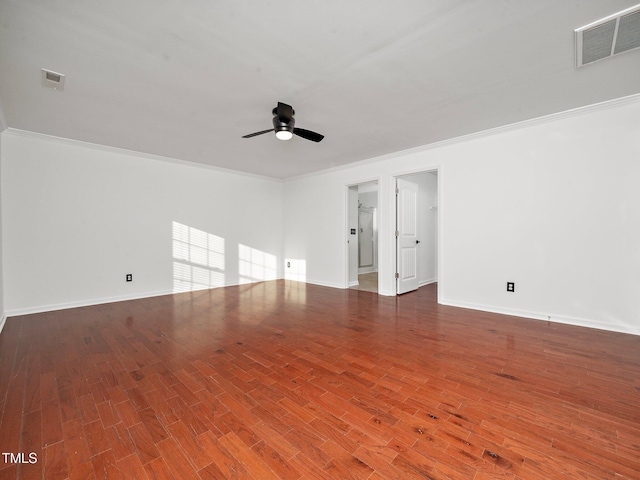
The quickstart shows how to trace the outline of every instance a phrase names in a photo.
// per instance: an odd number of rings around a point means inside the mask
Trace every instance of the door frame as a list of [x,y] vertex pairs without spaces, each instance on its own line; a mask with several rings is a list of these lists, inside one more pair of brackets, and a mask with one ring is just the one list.
[[421,173],[437,172],[437,203],[438,207],[437,230],[437,253],[436,251],[438,277],[437,302],[441,303],[446,280],[441,273],[446,271],[443,259],[443,251],[446,246],[443,242],[443,230],[445,211],[446,206],[443,201],[443,179],[445,174],[440,164],[419,167],[393,172],[387,172],[378,176],[367,177],[344,181],[343,200],[343,244],[343,288],[349,289],[349,188],[360,184],[374,182],[378,182],[378,207],[377,211],[378,229],[378,240],[377,261],[379,277],[378,282],[378,294],[386,296],[397,296],[397,291],[395,279],[396,265],[395,234],[396,217],[395,206],[395,181],[396,177]]
[[[392,259],[388,259],[388,264],[393,263],[393,276],[397,271],[397,249],[395,232],[397,223],[396,198],[395,186],[397,178],[424,173],[436,173],[437,179],[436,185],[437,193],[437,220],[436,253],[437,265],[436,274],[437,282],[439,287],[437,293],[438,303],[440,303],[442,293],[442,280],[441,272],[443,271],[442,252],[443,247],[442,238],[443,209],[442,206],[442,170],[440,165],[433,165],[435,166],[419,168],[401,172],[397,172],[392,175],[391,182],[393,186],[390,190],[389,200],[388,204],[392,215],[393,221],[388,226],[387,238],[389,238],[393,246]],[[395,295],[398,295],[397,290],[397,280],[394,279],[394,289]]]
[[[350,288],[350,272],[351,252],[349,246],[349,241],[353,238],[350,233],[351,226],[350,225],[350,210],[355,207],[357,221],[357,200],[355,206],[351,204],[349,192],[350,188],[365,184],[377,183],[377,200],[378,206],[375,211],[375,219],[378,226],[378,244],[379,242],[381,233],[380,226],[380,205],[382,197],[381,194],[381,177],[373,177],[345,184],[344,189],[345,212],[344,217],[344,236],[345,256],[344,269],[345,288]],[[380,268],[380,250],[378,247],[374,253],[375,257],[374,263]],[[380,282],[378,282],[378,295],[380,292]],[[357,262],[358,249],[356,249],[356,264]],[[356,236],[354,241],[358,242],[358,236]]]

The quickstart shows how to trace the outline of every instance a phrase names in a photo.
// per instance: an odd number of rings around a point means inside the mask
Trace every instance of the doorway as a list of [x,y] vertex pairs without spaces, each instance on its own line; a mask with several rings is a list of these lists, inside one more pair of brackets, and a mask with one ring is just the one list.
[[373,181],[354,185],[349,187],[349,200],[348,204],[349,214],[349,288],[378,293],[378,181]]
[[420,287],[438,281],[438,170],[431,170],[423,172],[396,177],[396,236],[396,294],[401,294],[416,290]]

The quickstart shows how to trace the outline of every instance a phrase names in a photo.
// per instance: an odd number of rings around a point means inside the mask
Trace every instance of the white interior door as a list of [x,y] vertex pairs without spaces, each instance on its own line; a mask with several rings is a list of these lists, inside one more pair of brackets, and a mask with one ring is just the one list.
[[418,196],[418,184],[399,178],[396,181],[396,239],[397,261],[397,293],[401,294],[418,289],[417,261],[418,227],[418,214],[417,210]]

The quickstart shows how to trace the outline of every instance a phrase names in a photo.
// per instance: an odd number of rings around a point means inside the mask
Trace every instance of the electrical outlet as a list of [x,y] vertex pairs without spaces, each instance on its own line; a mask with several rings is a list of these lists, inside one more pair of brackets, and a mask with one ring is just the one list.
[[132,274],[126,274],[126,282],[132,282]]
[[287,268],[290,268],[291,266],[290,261],[288,261],[287,264]]
[[515,292],[515,283],[513,282],[507,282],[507,292]]

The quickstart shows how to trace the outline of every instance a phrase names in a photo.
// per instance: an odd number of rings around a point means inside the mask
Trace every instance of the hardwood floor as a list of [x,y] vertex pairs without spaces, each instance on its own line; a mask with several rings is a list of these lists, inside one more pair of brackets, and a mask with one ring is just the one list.
[[349,288],[369,292],[378,293],[378,272],[371,272],[373,273],[359,274],[358,277],[358,285]]
[[11,318],[0,336],[0,451],[0,479],[164,479],[267,478],[440,479],[640,479],[640,337],[491,314],[437,305],[435,284],[399,297],[385,297],[355,290],[340,290],[285,281],[270,282]]

